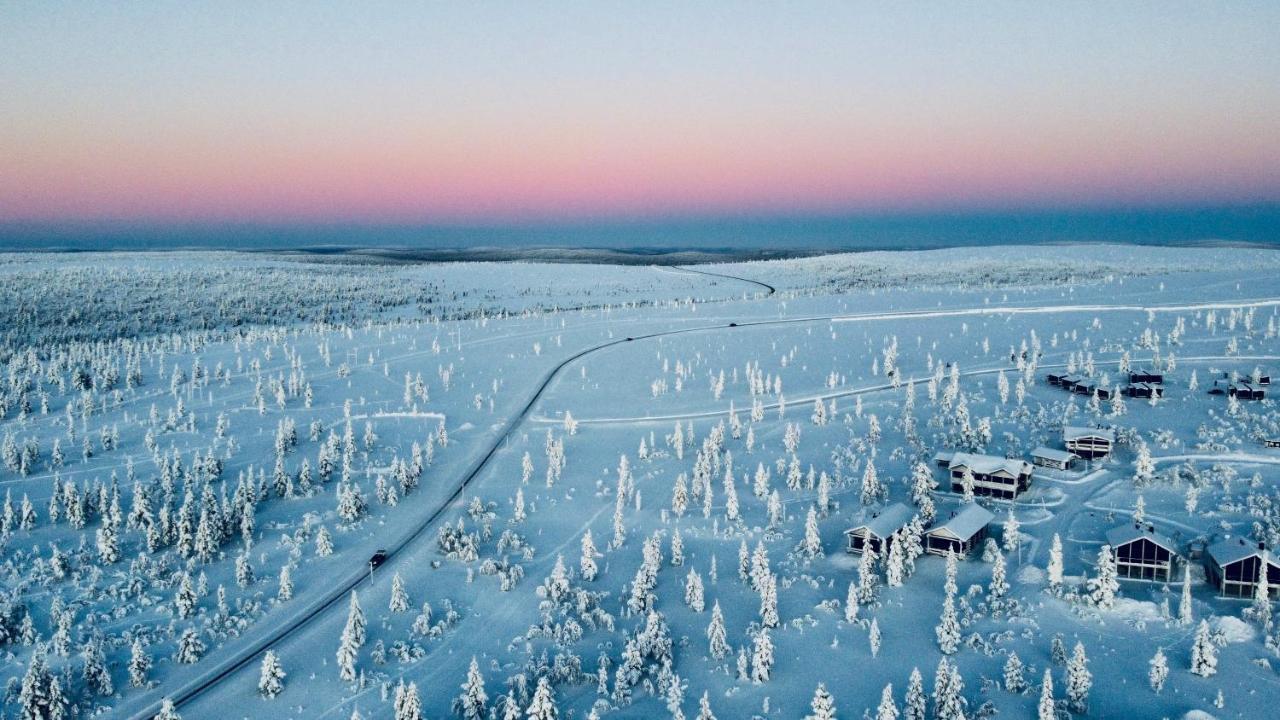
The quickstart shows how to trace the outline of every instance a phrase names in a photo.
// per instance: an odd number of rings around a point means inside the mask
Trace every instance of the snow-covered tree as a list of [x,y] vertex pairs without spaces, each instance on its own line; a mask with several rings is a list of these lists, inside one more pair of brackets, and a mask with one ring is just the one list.
[[1054,591],[1059,590],[1062,586],[1064,578],[1063,555],[1063,551],[1061,539],[1058,533],[1054,533],[1051,543],[1047,572],[1049,588]]
[[540,677],[537,687],[525,714],[526,720],[556,720],[558,716],[558,711],[547,677]]
[[1024,673],[1024,665],[1018,656],[1016,652],[1010,652],[1003,669],[1004,686],[1007,691],[1014,693],[1019,693],[1026,689],[1027,685]]
[[265,698],[273,698],[279,695],[283,690],[283,681],[286,676],[274,651],[268,649],[263,657],[260,669],[260,677],[258,685],[259,693]]
[[709,651],[712,657],[718,660],[723,659],[728,653],[730,649],[727,640],[727,633],[723,616],[718,600],[713,604],[711,620],[706,631],[709,644]]
[[355,664],[359,650],[364,644],[366,637],[366,621],[355,590],[353,590],[350,596],[348,617],[341,636],[337,656],[340,678],[347,682],[355,681],[356,675]]
[[952,594],[947,594],[944,599],[943,609],[938,624],[935,629],[935,633],[939,647],[943,653],[949,655],[954,653],[958,648],[961,631],[955,609]]
[[394,720],[422,720],[422,714],[421,701],[416,683],[410,682],[407,686],[401,681],[396,688],[393,701]]
[[811,701],[811,713],[805,717],[805,720],[835,720],[836,716],[836,710],[833,696],[826,689],[824,683],[819,683],[815,690],[814,695]]
[[394,613],[398,613],[407,612],[410,607],[410,601],[402,579],[397,571],[393,576],[389,606],[389,610]]
[[587,529],[582,538],[581,543],[581,555],[579,567],[582,579],[589,582],[594,580],[598,571],[596,560],[600,555],[595,546],[590,529]]
[[801,553],[805,556],[811,558],[818,556],[822,553],[822,548],[818,525],[816,508],[810,507],[806,518],[804,539],[801,544]]
[[875,720],[899,720],[900,713],[894,701],[892,683],[885,686],[882,692],[880,702],[876,710]]
[[146,687],[152,664],[152,660],[145,646],[140,638],[135,638],[132,644],[130,659],[128,665],[128,671],[131,687]]
[[1077,641],[1067,668],[1066,693],[1069,705],[1074,712],[1085,714],[1088,708],[1088,696],[1092,686],[1092,675],[1087,666],[1088,662],[1083,644]]
[[768,628],[762,628],[754,635],[753,651],[751,669],[751,678],[753,683],[760,684],[769,681],[774,660],[774,648]]
[[465,720],[482,720],[485,716],[488,697],[484,687],[484,678],[478,664],[477,659],[473,656],[470,663],[466,680],[461,686],[462,692],[455,702],[455,711]]
[[1038,720],[1057,720],[1056,705],[1053,695],[1053,686],[1051,670],[1046,668],[1041,690],[1041,694],[1037,708],[1038,714]]
[[1209,625],[1207,620],[1202,619],[1198,627],[1194,638],[1191,657],[1191,672],[1202,677],[1209,677],[1217,673],[1217,648],[1211,637]]
[[1104,544],[1098,555],[1096,571],[1096,577],[1089,579],[1088,584],[1091,601],[1100,608],[1111,608],[1114,604],[1116,595],[1119,590],[1119,584],[1114,557],[1110,545]]
[[907,692],[904,701],[902,720],[925,720],[927,708],[927,698],[924,689],[922,676],[917,666],[913,668],[909,678]]
[[1160,693],[1168,677],[1169,671],[1167,659],[1162,650],[1158,648],[1155,654],[1149,662],[1150,668],[1148,677],[1149,683],[1154,692]]

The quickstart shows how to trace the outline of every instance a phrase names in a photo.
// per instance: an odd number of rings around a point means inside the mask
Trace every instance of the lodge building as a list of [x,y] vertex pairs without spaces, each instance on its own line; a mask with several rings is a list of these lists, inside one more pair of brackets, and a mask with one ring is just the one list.
[[1063,430],[1063,440],[1067,450],[1083,458],[1092,459],[1104,457],[1111,453],[1115,442],[1115,430],[1110,428],[1092,428],[1065,426]]
[[1107,532],[1107,540],[1112,549],[1118,576],[1123,579],[1169,582],[1174,576],[1174,569],[1178,559],[1176,543],[1159,533],[1150,524],[1130,523]]
[[1205,553],[1205,567],[1207,580],[1218,589],[1220,595],[1227,597],[1250,598],[1254,596],[1261,573],[1265,571],[1271,597],[1280,597],[1280,560],[1262,545],[1247,542],[1242,538],[1232,540],[1225,540],[1210,546]]
[[947,520],[926,531],[924,538],[924,548],[927,553],[945,556],[949,552],[953,552],[962,559],[987,538],[989,524],[994,517],[992,513],[976,503],[969,503],[953,513]]
[[894,503],[873,514],[871,518],[861,524],[846,530],[847,544],[847,552],[860,554],[868,547],[881,556],[887,551],[893,534],[907,525],[915,515],[915,510],[901,503]]

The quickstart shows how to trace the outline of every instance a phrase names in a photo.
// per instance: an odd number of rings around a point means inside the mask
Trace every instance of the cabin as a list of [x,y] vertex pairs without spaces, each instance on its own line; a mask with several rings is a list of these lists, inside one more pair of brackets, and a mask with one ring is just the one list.
[[924,541],[924,550],[929,553],[944,556],[953,551],[958,557],[963,558],[986,539],[989,525],[994,516],[991,512],[976,503],[969,503],[951,514],[947,520],[925,532]]
[[1109,387],[1101,386],[1091,381],[1088,382],[1078,383],[1075,388],[1075,392],[1082,395],[1089,396],[1097,394],[1100,400],[1110,400],[1112,396],[1113,392]]
[[1090,428],[1066,426],[1063,430],[1063,439],[1066,449],[1083,458],[1093,459],[1107,456],[1111,452],[1115,442],[1115,430],[1110,428]]
[[1280,597],[1280,560],[1262,545],[1249,543],[1242,539],[1222,541],[1210,546],[1205,553],[1206,579],[1218,589],[1220,595],[1226,597],[1249,598],[1254,596],[1261,573],[1265,571],[1270,593],[1273,598]]
[[1152,384],[1163,384],[1163,375],[1144,368],[1138,369],[1131,369],[1128,374],[1130,384],[1137,384],[1141,383]]
[[973,475],[973,491],[975,495],[995,497],[1005,499],[1014,499],[1021,493],[1029,489],[1032,471],[1032,465],[1025,461],[989,455],[969,453],[954,453],[948,468],[953,492],[962,493],[963,489],[962,479],[966,470]]
[[1154,530],[1152,524],[1130,523],[1107,532],[1107,540],[1112,549],[1118,576],[1123,579],[1151,581],[1167,583],[1174,577],[1173,573],[1178,557],[1176,543]]
[[1276,448],[1280,449],[1280,436],[1275,438],[1267,438],[1263,440],[1264,447],[1269,448]]
[[847,529],[845,533],[848,541],[847,552],[861,554],[868,546],[879,555],[887,550],[892,535],[910,522],[915,515],[915,510],[901,503],[894,503],[877,512],[863,524]]
[[1061,470],[1069,470],[1075,467],[1080,458],[1072,452],[1040,446],[1031,451],[1032,463],[1037,466]]
[[1064,377],[1066,377],[1066,373],[1047,373],[1045,377],[1048,383],[1055,386],[1060,386]]
[[1084,378],[1076,375],[1064,375],[1060,377],[1059,385],[1061,388],[1070,392],[1074,392],[1076,385],[1084,381]]
[[1256,387],[1248,382],[1236,382],[1231,385],[1227,393],[1239,400],[1261,400],[1265,398],[1265,390],[1260,387]]
[[1126,396],[1136,398],[1150,398],[1154,397],[1158,398],[1163,397],[1163,388],[1159,386],[1143,382],[1128,385],[1123,391]]

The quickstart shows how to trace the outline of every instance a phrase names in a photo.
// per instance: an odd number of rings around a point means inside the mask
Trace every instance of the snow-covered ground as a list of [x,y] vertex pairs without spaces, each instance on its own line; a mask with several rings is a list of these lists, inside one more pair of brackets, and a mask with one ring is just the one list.
[[[524,717],[548,692],[561,717],[698,717],[702,696],[716,717],[804,717],[821,683],[841,717],[876,716],[886,685],[901,710],[917,667],[931,718],[940,660],[942,716],[1035,715],[1048,669],[1061,710],[1098,717],[1267,717],[1280,696],[1275,629],[1250,601],[1219,598],[1195,557],[1179,566],[1174,584],[1120,581],[1118,593],[1096,592],[1106,534],[1139,513],[1187,557],[1207,544],[1237,537],[1280,550],[1280,451],[1262,444],[1280,433],[1274,399],[1237,403],[1206,393],[1217,377],[1280,368],[1280,252],[1070,245],[866,254],[681,268],[505,263],[389,265],[231,253],[0,256],[2,490],[7,493],[0,572],[0,672],[6,680],[3,718],[52,701],[81,713],[148,718],[170,697],[183,717],[350,718],[410,716],[415,693],[424,717]],[[1013,502],[976,499],[994,513],[991,547],[958,564],[951,593],[943,557],[882,558],[871,568],[845,551],[845,532],[896,501],[944,520],[965,502],[932,459],[936,451],[965,450],[1026,459],[1035,446],[1060,447],[1063,424],[1114,427],[1117,451],[1076,471],[1035,470],[1029,490]],[[1126,365],[1164,369],[1164,399],[1096,403],[1045,383],[1046,372],[1072,372],[1118,388]],[[1147,678],[1158,650],[1167,659],[1168,679],[1157,693]],[[954,644],[936,633],[946,604],[954,609]],[[1025,687],[1007,690],[1004,674],[1015,652]],[[584,536],[595,543],[594,576],[582,568]],[[708,641],[717,604],[724,643]],[[483,685],[483,709],[458,700]],[[1190,602],[1184,604],[1181,567],[1191,567]],[[272,662],[283,681],[259,684]],[[348,633],[354,602],[364,629]],[[924,474],[942,485],[920,494]]]

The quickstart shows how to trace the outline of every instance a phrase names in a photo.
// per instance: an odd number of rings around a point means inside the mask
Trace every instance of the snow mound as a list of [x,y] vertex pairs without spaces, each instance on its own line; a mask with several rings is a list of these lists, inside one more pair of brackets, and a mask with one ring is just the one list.
[[1215,628],[1224,638],[1227,643],[1238,643],[1249,642],[1254,638],[1256,633],[1253,627],[1239,618],[1226,616],[1217,618],[1214,624]]
[[1108,611],[1109,615],[1131,622],[1157,622],[1164,619],[1160,612],[1159,608],[1155,603],[1148,601],[1142,601],[1129,598],[1117,598],[1113,607]]
[[1190,710],[1183,716],[1183,720],[1218,720],[1215,716],[1201,710]]
[[1045,584],[1045,572],[1040,568],[1030,565],[1025,565],[1016,574],[1015,578],[1017,583],[1025,585],[1035,585],[1037,586]]

